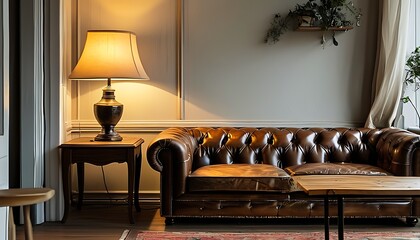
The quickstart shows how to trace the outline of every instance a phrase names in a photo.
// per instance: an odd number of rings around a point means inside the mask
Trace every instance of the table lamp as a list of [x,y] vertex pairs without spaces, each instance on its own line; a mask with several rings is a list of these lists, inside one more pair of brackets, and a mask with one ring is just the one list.
[[147,80],[149,79],[142,65],[138,52],[136,37],[134,33],[126,31],[108,30],[89,30],[87,34],[86,42],[81,56],[76,66],[68,78],[75,80],[107,80],[107,86],[103,88],[103,94],[102,98],[98,103],[94,104],[94,114],[97,121],[102,127],[101,132],[95,137],[95,141],[120,141],[123,139],[114,129],[122,116],[123,110],[123,105],[115,100],[114,90],[111,86],[111,80]]

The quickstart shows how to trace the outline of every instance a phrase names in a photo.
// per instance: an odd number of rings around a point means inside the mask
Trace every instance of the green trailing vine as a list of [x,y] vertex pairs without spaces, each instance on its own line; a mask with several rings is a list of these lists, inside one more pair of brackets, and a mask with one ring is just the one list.
[[411,53],[409,57],[406,61],[406,75],[404,81],[405,84],[416,84],[416,92],[419,88],[420,80],[420,46],[419,46]]
[[[290,29],[297,29],[302,23],[306,26],[320,27],[324,32],[333,27],[336,28],[352,26],[360,26],[361,16],[362,18],[361,9],[354,6],[353,2],[348,0],[310,0],[304,4],[297,4],[294,10],[289,10],[289,13],[283,17],[280,13],[276,13],[267,32],[265,38],[265,43],[275,43],[279,41],[281,36]],[[333,31],[332,36],[333,44],[338,47],[338,42],[335,37],[335,32]],[[325,33],[323,35],[320,43],[324,45],[326,42]],[[310,20],[305,20],[309,17]]]
[[419,118],[419,124],[420,122],[420,115],[418,111],[418,110],[415,105],[412,101],[409,96],[406,96],[401,99],[403,103],[410,103],[413,108],[415,110],[418,120]]

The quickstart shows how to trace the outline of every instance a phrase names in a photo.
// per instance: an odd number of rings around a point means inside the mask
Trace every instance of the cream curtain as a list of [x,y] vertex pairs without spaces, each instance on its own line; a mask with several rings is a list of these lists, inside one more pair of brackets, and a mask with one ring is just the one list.
[[[44,186],[45,171],[45,126],[46,122],[44,104],[45,99],[44,68],[45,70],[43,47],[44,40],[43,33],[44,27],[43,0],[19,0],[20,6],[24,6],[19,9],[20,19],[21,24],[19,28],[20,42],[20,48],[25,49],[20,52],[21,63],[20,61],[20,92],[21,96],[20,115],[20,148],[23,149],[20,153],[20,188],[39,188]],[[45,218],[44,214],[45,210],[44,204],[37,204],[33,209],[32,214],[33,224],[39,224],[44,222]],[[20,222],[23,223],[23,218]]]
[[379,27],[377,57],[376,62],[375,75],[373,81],[373,90],[372,94],[373,100],[373,104],[367,120],[365,126],[371,128],[375,128],[390,127],[396,115],[403,85],[403,79],[406,49],[406,41],[408,28],[410,0],[380,0],[379,11]]

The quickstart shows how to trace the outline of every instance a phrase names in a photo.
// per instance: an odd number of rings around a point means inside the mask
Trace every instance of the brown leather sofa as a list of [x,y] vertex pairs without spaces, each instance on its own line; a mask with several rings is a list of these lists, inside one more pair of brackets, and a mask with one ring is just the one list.
[[[161,215],[166,217],[166,223],[172,223],[175,219],[188,217],[237,218],[310,218],[323,216],[323,200],[318,198],[310,198],[297,189],[290,176],[294,174],[356,174],[379,175],[420,176],[420,136],[402,129],[390,128],[384,129],[350,128],[240,128],[222,127],[218,128],[199,127],[195,128],[169,128],[160,133],[150,144],[147,150],[147,158],[151,167],[161,173]],[[386,198],[373,197],[360,199],[354,198],[345,199],[344,215],[350,217],[392,217],[405,218],[408,224],[414,226],[420,213],[420,199],[408,197]],[[330,212],[335,213],[336,206],[332,202]]]

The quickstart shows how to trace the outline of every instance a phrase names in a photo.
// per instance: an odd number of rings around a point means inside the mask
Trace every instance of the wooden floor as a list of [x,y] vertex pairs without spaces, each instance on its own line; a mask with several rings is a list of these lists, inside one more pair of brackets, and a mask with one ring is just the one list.
[[[58,222],[49,222],[39,225],[34,226],[34,238],[37,240],[45,240],[76,239],[99,240],[119,240],[125,229],[135,232],[139,230],[164,231],[213,231],[218,232],[222,231],[237,232],[264,232],[287,231],[323,231],[323,219],[316,219],[309,221],[303,221],[300,219],[285,219],[281,220],[259,219],[250,219],[234,220],[230,219],[206,220],[185,220],[170,226],[165,226],[164,222],[164,218],[160,217],[158,206],[154,204],[141,204],[142,209],[141,212],[135,214],[136,218],[136,224],[129,224],[127,210],[127,206],[119,204],[105,204],[89,204],[83,206],[82,210],[78,210],[72,207],[68,220],[65,224]],[[420,226],[412,227],[406,227],[403,221],[399,219],[390,220],[378,219],[346,219],[345,224],[345,230],[360,231],[420,231]],[[24,235],[23,226],[17,226],[17,239],[24,239]],[[336,227],[332,225],[332,230],[335,231]]]

